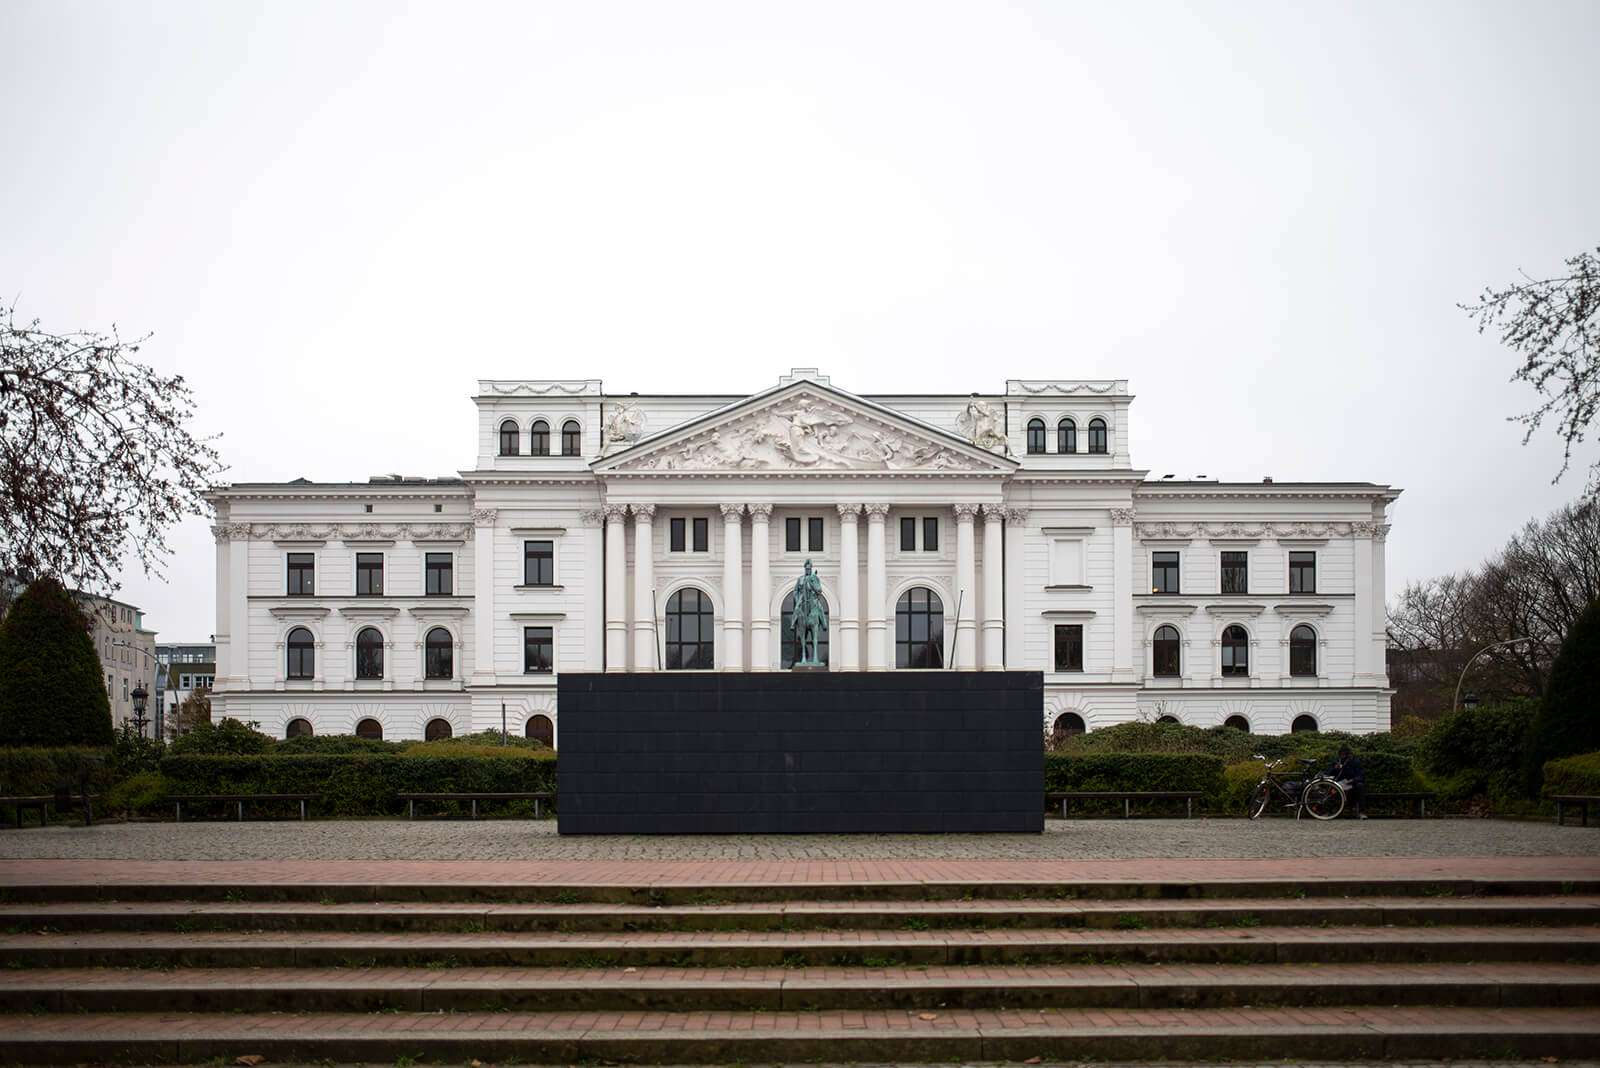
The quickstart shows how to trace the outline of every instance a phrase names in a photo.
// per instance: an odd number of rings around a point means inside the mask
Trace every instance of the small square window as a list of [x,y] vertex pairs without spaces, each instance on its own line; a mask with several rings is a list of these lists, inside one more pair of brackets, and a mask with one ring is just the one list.
[[785,519],[785,552],[800,552],[802,548],[801,540],[802,522],[799,517],[790,517]]
[[923,551],[930,552],[936,552],[939,548],[939,521],[937,517],[924,517],[922,522],[923,530]]
[[1079,624],[1059,624],[1054,627],[1054,670],[1058,672],[1083,671],[1083,626]]
[[914,551],[916,546],[916,519],[912,517],[902,517],[900,521],[900,550],[904,552]]

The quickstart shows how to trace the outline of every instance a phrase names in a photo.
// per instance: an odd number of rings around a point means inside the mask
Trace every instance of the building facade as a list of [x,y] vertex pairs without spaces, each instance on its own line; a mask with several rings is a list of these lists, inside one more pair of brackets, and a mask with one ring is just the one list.
[[562,671],[782,671],[794,658],[789,619],[795,580],[811,561],[830,614],[822,654],[830,670],[1043,670],[1047,728],[1088,729],[1143,717],[1276,733],[1311,727],[1366,732],[1388,728],[1390,694],[1384,660],[1385,511],[1399,491],[1371,483],[1150,481],[1131,459],[1126,381],[1009,381],[1004,394],[854,396],[807,368],[752,396],[606,394],[598,381],[481,381],[476,463],[457,478],[238,484],[216,491],[217,587],[215,715],[257,721],[270,733],[355,733],[396,738],[507,728],[558,742],[555,678]]

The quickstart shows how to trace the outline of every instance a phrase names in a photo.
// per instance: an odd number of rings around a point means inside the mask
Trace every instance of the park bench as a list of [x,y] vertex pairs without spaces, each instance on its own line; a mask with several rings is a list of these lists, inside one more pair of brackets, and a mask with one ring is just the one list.
[[1066,818],[1069,802],[1086,800],[1111,800],[1120,799],[1123,803],[1123,818],[1131,818],[1131,803],[1136,800],[1145,801],[1184,800],[1186,818],[1193,818],[1193,802],[1203,796],[1202,791],[1069,791],[1065,792],[1050,792],[1045,795],[1047,802],[1059,802],[1062,817]]
[[1579,795],[1563,794],[1550,796],[1556,802],[1557,810],[1557,825],[1563,825],[1566,807],[1574,807],[1579,811],[1581,826],[1587,826],[1587,808],[1590,803],[1600,804],[1600,795]]
[[0,796],[0,808],[9,806],[15,809],[16,826],[20,829],[23,825],[23,813],[26,808],[37,808],[41,827],[48,826],[48,809],[51,804],[65,806],[77,803],[82,803],[86,827],[93,823],[93,802],[98,799],[98,795],[84,794],[74,797],[54,794],[50,795],[16,795]]
[[240,794],[204,794],[166,795],[166,800],[175,805],[175,822],[181,822],[184,805],[215,803],[233,803],[236,807],[238,821],[243,821],[246,804],[258,805],[276,802],[298,801],[300,820],[306,820],[308,803],[320,799],[321,794],[277,793],[244,793]]
[[1426,802],[1434,798],[1434,793],[1424,791],[1410,792],[1369,791],[1364,794],[1363,801],[1364,807],[1369,807],[1373,802],[1394,801],[1415,802],[1418,818],[1426,818]]
[[443,793],[401,793],[396,795],[398,799],[408,802],[408,820],[415,820],[415,809],[417,801],[471,801],[471,819],[479,818],[479,801],[534,800],[536,818],[542,818],[544,802],[553,800],[556,795],[551,792],[447,792]]

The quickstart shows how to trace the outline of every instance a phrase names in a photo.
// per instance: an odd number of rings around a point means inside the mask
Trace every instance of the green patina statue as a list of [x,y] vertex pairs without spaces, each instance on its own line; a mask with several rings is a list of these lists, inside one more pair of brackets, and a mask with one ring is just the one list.
[[793,633],[799,648],[793,664],[797,667],[821,666],[818,654],[818,645],[821,633],[827,630],[828,624],[826,600],[822,596],[820,580],[813,570],[812,562],[808,559],[805,563],[805,572],[796,581],[793,593],[794,606],[792,620]]

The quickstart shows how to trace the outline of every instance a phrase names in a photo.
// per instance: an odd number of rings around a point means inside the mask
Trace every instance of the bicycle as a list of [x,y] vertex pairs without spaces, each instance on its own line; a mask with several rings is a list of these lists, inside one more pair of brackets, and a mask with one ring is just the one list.
[[1262,818],[1276,793],[1282,799],[1284,808],[1293,809],[1296,820],[1305,812],[1319,820],[1332,820],[1342,813],[1346,800],[1345,790],[1338,782],[1312,772],[1318,761],[1308,758],[1299,758],[1299,779],[1288,778],[1293,772],[1275,770],[1289,758],[1269,761],[1259,754],[1254,757],[1265,764],[1264,775],[1251,791],[1246,809],[1247,816],[1253,820]]

